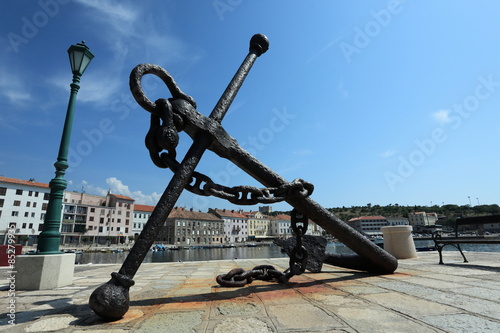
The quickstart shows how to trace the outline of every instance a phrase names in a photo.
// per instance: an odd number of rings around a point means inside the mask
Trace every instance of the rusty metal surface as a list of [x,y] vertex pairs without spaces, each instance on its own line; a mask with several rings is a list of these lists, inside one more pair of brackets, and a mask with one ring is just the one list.
[[[152,244],[162,225],[169,215],[182,191],[186,189],[200,195],[215,195],[239,204],[271,203],[284,200],[294,207],[298,213],[311,219],[358,254],[353,263],[360,263],[359,269],[372,268],[383,273],[393,273],[397,267],[397,260],[315,202],[309,197],[314,188],[311,184],[300,179],[291,182],[287,181],[246,151],[222,127],[221,122],[248,73],[257,58],[267,50],[269,45],[266,36],[259,34],[252,37],[248,54],[208,118],[197,111],[194,99],[181,91],[170,74],[159,66],[150,64],[139,65],[131,72],[130,85],[133,96],[142,107],[151,113],[151,126],[146,138],[146,144],[153,162],[157,167],[173,169],[174,174],[151,216],[118,273],[113,273],[110,281],[96,289],[90,297],[89,304],[94,312],[105,319],[114,320],[121,318],[128,310],[129,296],[129,287],[134,284],[133,278]],[[218,155],[231,161],[266,187],[261,189],[247,186],[226,187],[216,184],[203,174],[194,171],[207,148]],[[167,86],[173,97],[152,102],[144,94],[141,84],[141,77],[147,74],[157,75]],[[193,143],[181,162],[177,162],[175,149],[178,144],[178,131],[184,131],[193,139]],[[291,275],[303,273],[307,259],[307,251],[303,250],[301,245],[290,261]],[[254,279],[259,273],[247,273]],[[340,262],[350,264],[348,259]]]

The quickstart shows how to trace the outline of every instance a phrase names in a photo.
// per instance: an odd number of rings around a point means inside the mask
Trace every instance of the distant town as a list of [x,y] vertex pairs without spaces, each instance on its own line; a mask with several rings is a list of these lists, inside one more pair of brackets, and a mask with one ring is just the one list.
[[[210,208],[206,213],[190,208],[177,207],[172,210],[156,238],[156,243],[175,246],[230,245],[252,242],[270,242],[276,239],[284,239],[292,236],[289,212],[273,212],[271,206],[262,206],[256,211],[232,210],[221,208]],[[62,245],[92,245],[131,244],[138,237],[153,212],[154,206],[135,204],[135,200],[127,196],[112,193],[102,196],[80,192],[64,191],[63,207],[60,232]],[[382,237],[381,228],[385,226],[411,225],[415,234],[429,234],[436,230],[452,230],[456,219],[461,217],[500,214],[500,207],[496,205],[465,205],[401,206],[397,204],[385,206],[367,204],[366,206],[355,206],[329,209],[332,213],[369,238]],[[17,244],[32,245],[37,244],[38,236],[42,231],[50,193],[49,185],[37,182],[33,179],[26,180],[4,177],[0,177],[0,244],[5,244],[7,232],[13,229]],[[319,225],[311,221],[306,234],[329,236]],[[482,225],[474,232],[500,232],[500,223]]]

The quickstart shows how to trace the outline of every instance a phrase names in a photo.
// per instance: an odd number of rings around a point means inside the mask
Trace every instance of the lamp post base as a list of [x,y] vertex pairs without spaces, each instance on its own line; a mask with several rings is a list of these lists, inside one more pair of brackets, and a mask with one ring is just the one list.
[[16,256],[15,268],[16,274],[16,290],[48,290],[70,285],[73,283],[73,279],[75,262],[75,253],[63,253],[61,254],[39,255],[24,255]]

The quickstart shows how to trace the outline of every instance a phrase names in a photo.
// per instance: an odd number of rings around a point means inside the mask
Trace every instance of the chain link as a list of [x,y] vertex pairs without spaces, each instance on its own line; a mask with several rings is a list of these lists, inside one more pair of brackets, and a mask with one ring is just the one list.
[[296,235],[296,246],[292,249],[290,253],[289,268],[282,272],[276,270],[273,266],[263,265],[255,267],[251,270],[247,271],[241,268],[234,269],[225,274],[218,275],[216,278],[218,284],[225,287],[241,287],[251,283],[256,279],[266,281],[270,281],[275,280],[280,283],[286,282],[295,275],[300,275],[305,272],[308,260],[308,253],[306,249],[303,245],[302,238],[307,231],[308,223],[308,218],[304,215],[297,212],[294,208],[291,214],[291,227]]
[[230,271],[226,274],[217,275],[216,279],[217,283],[221,286],[228,287],[241,287],[251,283],[255,280],[270,281],[276,280],[278,282],[282,283],[287,282],[289,278],[288,278],[286,274],[279,271],[274,267],[270,265],[262,265],[254,267],[252,270],[245,271],[243,268],[237,268]]
[[[201,173],[195,171],[192,176],[192,180],[186,187],[187,190],[195,194],[205,196],[213,196],[227,200],[233,204],[240,205],[270,204],[285,201],[287,197],[293,195],[305,197],[310,196],[314,189],[314,185],[301,179],[295,180],[277,187],[260,188],[240,185],[241,186],[228,187],[216,183],[209,177]],[[184,123],[181,117],[174,113],[170,101],[165,99],[160,99],[155,102],[154,112],[151,112],[150,128],[146,136],[145,141],[146,146],[149,151],[151,159],[156,166],[162,168],[170,168],[174,173],[179,168],[180,164],[176,159],[176,148],[179,139],[178,135],[178,131],[182,130]]]

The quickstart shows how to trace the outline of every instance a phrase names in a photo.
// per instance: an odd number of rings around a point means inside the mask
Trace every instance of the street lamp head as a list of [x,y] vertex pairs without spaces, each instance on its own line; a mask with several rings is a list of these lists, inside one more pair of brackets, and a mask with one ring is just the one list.
[[68,51],[72,72],[75,75],[81,76],[94,56],[89,50],[84,41],[75,45],[71,45]]

